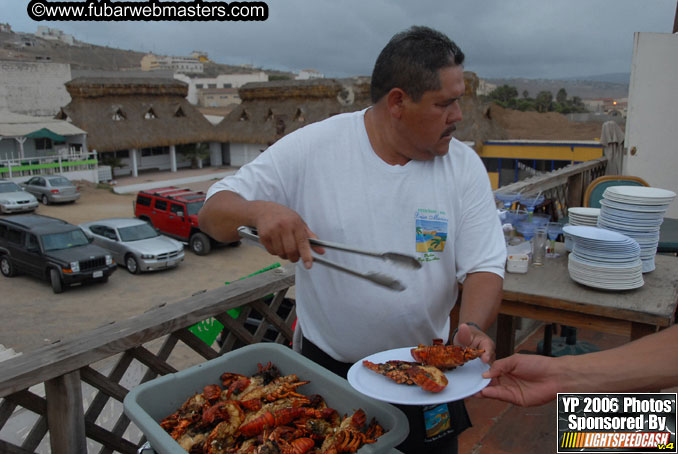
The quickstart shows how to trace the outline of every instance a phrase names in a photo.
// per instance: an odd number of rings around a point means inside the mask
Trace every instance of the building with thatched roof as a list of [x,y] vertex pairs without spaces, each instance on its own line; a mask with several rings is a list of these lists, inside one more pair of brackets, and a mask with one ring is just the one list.
[[141,170],[171,170],[192,165],[190,159],[176,159],[177,146],[185,149],[187,157],[197,144],[209,142],[213,135],[213,127],[205,117],[186,100],[187,84],[173,79],[147,78],[83,77],[72,80],[65,85],[73,101],[62,108],[57,118],[70,121],[75,125],[88,132],[88,147],[99,152],[102,160],[122,169],[115,172],[119,175],[130,173],[136,176]]
[[[371,104],[369,90],[370,79],[366,77],[360,78],[335,79],[287,80],[245,84],[239,91],[242,102],[217,125],[217,140],[230,144],[230,164],[236,166],[244,165],[281,137],[302,127],[340,113],[362,110]],[[465,142],[481,145],[487,139],[503,138],[505,133],[492,122],[489,113],[489,107],[479,102],[476,93],[479,78],[473,73],[465,72],[466,91],[462,104],[464,119],[457,126],[455,137]]]
[[328,118],[333,115],[362,109],[370,105],[368,78],[285,80],[244,84],[238,91],[242,102],[216,126],[216,140],[229,144],[230,165],[241,166],[252,160],[270,145],[285,135],[309,124]]

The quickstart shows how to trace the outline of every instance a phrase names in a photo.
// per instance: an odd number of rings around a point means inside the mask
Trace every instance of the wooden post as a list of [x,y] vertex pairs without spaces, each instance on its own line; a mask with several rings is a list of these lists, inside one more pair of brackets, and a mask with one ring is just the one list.
[[87,452],[80,374],[77,370],[45,382],[45,389],[47,400],[47,416],[52,454],[67,454]]
[[568,192],[567,205],[569,207],[578,207],[583,206],[583,174],[579,173],[571,176],[568,179],[568,184],[567,182],[568,189],[567,194]]
[[514,316],[502,314],[500,313],[497,318],[496,350],[496,359],[500,359],[511,355],[514,353],[515,345],[515,337],[516,321]]

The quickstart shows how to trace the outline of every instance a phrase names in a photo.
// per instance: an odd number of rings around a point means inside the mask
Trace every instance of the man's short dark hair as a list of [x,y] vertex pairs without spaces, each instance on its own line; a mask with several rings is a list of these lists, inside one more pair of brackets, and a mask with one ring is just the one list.
[[460,48],[444,34],[430,28],[421,26],[414,26],[409,29],[394,35],[378,56],[371,78],[371,98],[373,103],[377,102],[392,89],[397,87],[405,91],[414,101],[418,101],[425,91],[440,89],[440,82],[438,72],[441,68],[452,66],[463,65],[464,55]]

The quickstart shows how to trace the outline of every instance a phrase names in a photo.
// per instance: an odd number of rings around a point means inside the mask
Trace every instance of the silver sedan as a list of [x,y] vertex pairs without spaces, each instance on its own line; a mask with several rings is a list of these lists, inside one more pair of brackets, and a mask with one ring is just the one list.
[[60,175],[41,175],[35,176],[26,181],[22,185],[26,191],[32,194],[44,204],[59,202],[72,202],[80,198],[78,187],[65,177]]
[[94,243],[110,251],[118,264],[125,266],[130,273],[136,274],[142,271],[150,271],[175,267],[184,260],[183,244],[175,240],[160,234],[147,222],[134,218],[113,218],[80,224],[80,228],[84,231],[86,235],[92,238]]
[[21,187],[11,180],[0,179],[0,213],[10,213],[30,211],[34,211],[38,206],[38,202],[33,195],[24,191]]

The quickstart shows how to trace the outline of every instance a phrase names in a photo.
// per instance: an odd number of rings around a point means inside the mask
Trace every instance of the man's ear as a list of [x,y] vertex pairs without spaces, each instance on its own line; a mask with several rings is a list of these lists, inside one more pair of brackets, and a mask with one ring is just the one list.
[[386,96],[387,103],[390,114],[395,118],[401,118],[404,109],[407,101],[409,99],[406,93],[402,89],[398,88],[392,88]]

